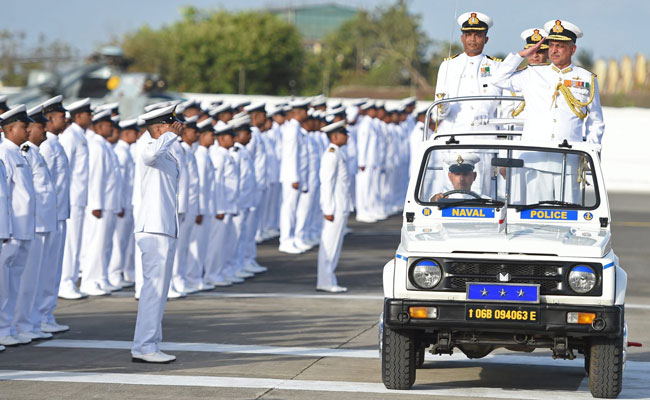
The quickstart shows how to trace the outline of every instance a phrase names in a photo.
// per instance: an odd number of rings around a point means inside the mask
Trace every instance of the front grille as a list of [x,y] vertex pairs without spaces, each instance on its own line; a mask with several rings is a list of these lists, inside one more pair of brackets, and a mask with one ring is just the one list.
[[[468,282],[536,284],[540,284],[540,295],[578,295],[569,288],[566,278],[571,268],[576,263],[570,262],[546,262],[501,260],[451,259],[437,259],[444,272],[442,281],[432,290],[443,291],[464,292]],[[588,295],[593,296],[602,294],[601,278],[602,274],[602,266],[598,264],[589,264],[596,271],[599,278],[596,286]],[[509,274],[509,280],[505,282],[498,280],[499,274]]]

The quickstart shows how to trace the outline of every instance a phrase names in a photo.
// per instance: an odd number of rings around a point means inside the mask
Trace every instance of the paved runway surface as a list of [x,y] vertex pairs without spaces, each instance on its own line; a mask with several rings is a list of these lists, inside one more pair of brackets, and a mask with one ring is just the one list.
[[[70,331],[56,336],[54,340],[8,349],[0,355],[0,399],[185,399],[192,398],[231,399],[389,399],[454,398],[467,399],[500,398],[515,399],[590,398],[582,359],[570,361],[552,360],[548,352],[538,351],[531,354],[500,352],[479,360],[468,360],[460,353],[445,357],[429,355],[424,368],[418,371],[416,384],[411,391],[387,391],[381,383],[381,370],[377,349],[377,326],[382,304],[381,273],[383,264],[392,257],[399,240],[400,216],[371,225],[351,222],[353,233],[346,237],[338,274],[340,283],[351,290],[345,295],[331,295],[314,292],[317,249],[296,257],[277,253],[277,240],[259,246],[260,262],[270,267],[268,272],[237,286],[204,293],[169,302],[164,321],[164,350],[177,355],[178,361],[168,365],[131,364],[129,348],[133,333],[137,305],[132,290],[80,301],[61,301],[57,314],[58,321],[73,326]],[[630,349],[621,398],[650,399],[650,196],[617,194],[609,196],[613,206],[614,247],[629,277],[626,314],[630,331],[630,340],[642,342],[645,347]]]

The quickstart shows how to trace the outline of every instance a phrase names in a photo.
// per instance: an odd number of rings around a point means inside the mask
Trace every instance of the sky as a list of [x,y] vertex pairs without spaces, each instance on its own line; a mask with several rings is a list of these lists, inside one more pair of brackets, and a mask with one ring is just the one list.
[[[568,0],[556,2],[521,0],[409,0],[409,12],[421,17],[422,27],[429,37],[436,40],[459,40],[459,29],[453,17],[467,11],[480,11],[492,17],[494,25],[489,34],[490,39],[485,51],[488,54],[503,54],[521,49],[523,43],[519,36],[526,28],[541,27],[547,21],[553,19],[565,19],[579,26],[584,31],[584,37],[578,40],[578,47],[590,50],[596,58],[620,58],[625,55],[633,56],[638,52],[650,57],[650,43],[647,26],[650,22],[650,1],[640,0]],[[392,4],[396,1],[340,0],[244,0],[232,1],[198,0],[111,0],[107,1],[85,0],[4,0],[0,30],[21,31],[27,33],[26,41],[28,45],[34,44],[41,32],[50,39],[63,40],[79,51],[81,55],[87,55],[102,44],[144,25],[155,28],[172,23],[180,18],[180,7],[190,5],[203,9],[223,9],[232,11],[329,3],[343,4],[372,11],[378,6]]]

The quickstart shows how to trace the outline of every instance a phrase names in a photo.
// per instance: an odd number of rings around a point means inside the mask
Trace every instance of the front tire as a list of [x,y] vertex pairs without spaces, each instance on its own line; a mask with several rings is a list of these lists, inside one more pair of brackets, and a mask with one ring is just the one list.
[[593,396],[597,398],[616,398],[622,390],[623,372],[623,342],[622,338],[608,339],[610,338],[593,338],[591,342],[589,361],[589,387]]
[[382,381],[387,389],[402,390],[407,390],[411,388],[415,381],[416,371],[416,355],[415,342],[412,336],[406,331],[397,331],[385,326],[383,330],[382,361]]

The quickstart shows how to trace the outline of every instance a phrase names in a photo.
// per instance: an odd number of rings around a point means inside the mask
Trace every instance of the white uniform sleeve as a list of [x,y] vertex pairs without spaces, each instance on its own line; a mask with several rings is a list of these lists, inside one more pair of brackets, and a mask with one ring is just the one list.
[[490,81],[494,86],[507,90],[515,92],[522,92],[527,78],[527,69],[517,72],[516,71],[523,60],[523,58],[516,53],[510,53],[497,69],[496,68]]
[[319,171],[320,185],[320,203],[322,211],[324,215],[333,215],[335,212],[335,189],[337,174],[338,161],[335,153],[328,150],[324,154],[321,160],[320,173]]
[[105,184],[108,173],[107,169],[106,158],[101,150],[100,145],[92,144],[89,147],[89,159],[88,182],[88,193],[87,208],[91,210],[104,210],[105,201]]
[[228,203],[226,197],[224,169],[223,161],[223,157],[218,158],[214,156],[213,160],[215,177],[214,194],[214,199],[216,211],[216,214],[226,214],[227,210]]
[[586,141],[590,143],[594,143],[601,144],[605,126],[603,119],[603,114],[600,99],[597,79],[594,79],[594,98],[591,104],[587,108],[588,114],[585,120]]
[[172,145],[178,140],[178,136],[171,132],[167,132],[156,140],[143,146],[141,153],[141,156],[144,164],[151,167],[155,167],[158,159],[165,156],[169,152]]

